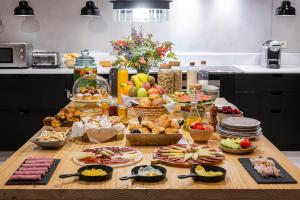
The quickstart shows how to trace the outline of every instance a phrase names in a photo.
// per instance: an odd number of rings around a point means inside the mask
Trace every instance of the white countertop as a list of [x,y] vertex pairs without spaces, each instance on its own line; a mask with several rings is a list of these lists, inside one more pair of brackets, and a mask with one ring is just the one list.
[[[270,69],[263,67],[259,65],[233,65],[233,66],[238,68],[244,72],[246,74],[267,74],[271,73],[272,74],[276,73],[289,74],[300,74],[300,66],[291,65],[289,66],[283,66],[279,69]],[[29,68],[25,69],[0,69],[0,74],[73,74],[73,69],[66,68],[50,69],[36,69]],[[110,69],[111,68],[108,68],[98,67],[98,73],[101,74],[108,74]],[[130,75],[136,72],[133,70],[129,70]]]
[[275,73],[284,74],[300,74],[300,66],[296,65],[291,65],[281,66],[281,68],[279,69],[272,69],[266,68],[262,66],[258,65],[236,65],[234,66],[242,70],[246,74],[277,74]]

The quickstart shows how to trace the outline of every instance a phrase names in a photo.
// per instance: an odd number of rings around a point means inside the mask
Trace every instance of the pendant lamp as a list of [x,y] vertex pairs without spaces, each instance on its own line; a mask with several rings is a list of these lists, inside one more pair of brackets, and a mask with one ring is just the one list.
[[295,8],[291,6],[291,2],[290,1],[286,1],[286,0],[282,2],[280,7],[278,7],[276,11],[276,15],[281,16],[295,16],[296,14],[296,10]]
[[100,16],[100,11],[98,7],[97,8],[94,1],[87,1],[85,7],[84,6],[81,10],[81,15],[84,16]]
[[15,16],[32,16],[34,15],[34,11],[29,5],[27,1],[22,1],[24,0],[20,1],[18,7],[15,8],[14,13]]

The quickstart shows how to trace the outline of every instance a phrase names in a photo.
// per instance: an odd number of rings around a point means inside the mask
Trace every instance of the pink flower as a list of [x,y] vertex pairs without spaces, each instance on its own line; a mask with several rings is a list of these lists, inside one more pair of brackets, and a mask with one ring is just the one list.
[[144,57],[143,56],[139,58],[139,62],[142,64],[146,64],[146,61]]

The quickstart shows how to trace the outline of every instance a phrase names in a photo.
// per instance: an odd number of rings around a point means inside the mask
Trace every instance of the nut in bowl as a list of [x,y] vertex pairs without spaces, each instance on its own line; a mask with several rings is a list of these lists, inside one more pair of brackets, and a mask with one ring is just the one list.
[[243,116],[243,112],[236,108],[232,108],[231,106],[224,106],[220,109],[218,109],[218,113],[217,116],[218,121],[220,121],[227,118],[232,117],[241,117]]
[[206,142],[212,137],[214,130],[215,129],[211,126],[207,124],[199,122],[193,122],[189,128],[189,131],[191,136],[195,142]]

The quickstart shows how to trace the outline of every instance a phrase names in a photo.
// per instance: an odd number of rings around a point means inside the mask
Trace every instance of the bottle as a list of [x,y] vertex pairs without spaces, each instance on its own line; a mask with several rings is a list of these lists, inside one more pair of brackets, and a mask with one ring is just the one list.
[[196,84],[197,82],[197,68],[195,66],[195,62],[190,62],[190,65],[187,71],[187,91],[191,90],[190,89],[190,85],[192,84]]
[[117,97],[118,93],[118,85],[117,85],[118,83],[117,79],[118,73],[118,68],[114,67],[110,69],[109,74],[109,81],[111,89],[111,96],[115,98]]
[[197,92],[195,88],[194,88],[190,91],[189,95],[191,100],[191,107],[190,111],[187,116],[185,122],[185,129],[188,130],[191,124],[197,121],[201,122],[201,118],[197,108],[198,103],[198,99]]
[[118,98],[118,104],[121,104],[122,102],[122,84],[124,84],[128,82],[128,71],[125,66],[126,65],[122,63],[118,71],[117,80],[118,86],[117,84],[118,88],[117,96]]
[[204,68],[208,65],[206,65],[206,61],[201,61],[201,64],[199,68],[198,67],[197,75],[198,83],[203,87],[201,88],[206,88],[206,87],[208,84],[209,76],[208,71]]

